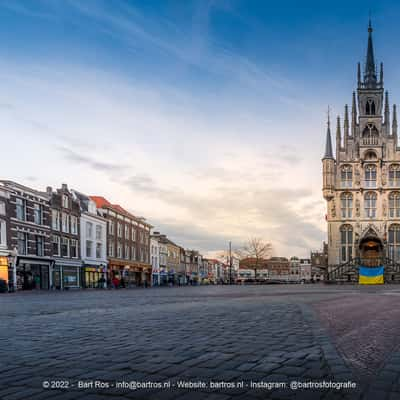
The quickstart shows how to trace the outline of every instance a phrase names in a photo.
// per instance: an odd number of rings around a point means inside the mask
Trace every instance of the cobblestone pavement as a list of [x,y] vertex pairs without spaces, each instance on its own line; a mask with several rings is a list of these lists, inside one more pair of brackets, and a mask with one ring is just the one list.
[[[400,356],[396,332],[400,332],[400,287],[361,288],[356,286],[284,285],[270,286],[195,287],[50,293],[19,293],[0,296],[0,400],[49,399],[215,399],[354,399],[400,399]],[[340,382],[352,381],[357,383],[357,389],[295,389],[289,387],[298,383],[325,381]],[[123,382],[148,382],[152,387],[134,389],[114,386]],[[95,381],[110,388],[78,387],[80,381],[90,386]],[[43,381],[53,386],[68,385],[68,388],[43,388]],[[197,388],[180,388],[180,385],[197,385]],[[271,382],[280,384],[281,388],[268,386]],[[263,384],[264,388],[253,388],[254,384]]]

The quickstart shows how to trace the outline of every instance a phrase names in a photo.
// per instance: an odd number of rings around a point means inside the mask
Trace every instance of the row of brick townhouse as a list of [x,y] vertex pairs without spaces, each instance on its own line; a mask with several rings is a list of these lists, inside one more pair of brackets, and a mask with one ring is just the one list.
[[43,192],[12,181],[0,180],[0,279],[7,281],[11,290],[50,289],[105,288],[112,286],[188,285],[228,283],[237,281],[239,261],[233,257],[231,263],[218,260],[205,258],[199,251],[182,247],[166,236],[158,232],[151,233],[152,226],[142,217],[134,215],[118,204],[114,204],[100,196],[92,196],[70,188],[65,183],[56,189],[49,187]]
[[115,277],[126,286],[151,284],[150,243],[150,231],[152,227],[144,218],[135,216],[118,205],[112,204],[102,197],[90,196],[69,188],[65,183],[55,190],[49,187],[44,192],[7,180],[0,180],[0,279],[7,281],[10,289],[59,289],[88,288],[105,288]]
[[191,249],[186,249],[176,243],[160,232],[153,232],[150,239],[150,253],[152,269],[152,285],[156,286],[177,285],[187,285],[228,283],[230,279],[234,282],[239,267],[238,260],[234,259],[232,267],[225,263],[219,260],[205,258],[199,251]]

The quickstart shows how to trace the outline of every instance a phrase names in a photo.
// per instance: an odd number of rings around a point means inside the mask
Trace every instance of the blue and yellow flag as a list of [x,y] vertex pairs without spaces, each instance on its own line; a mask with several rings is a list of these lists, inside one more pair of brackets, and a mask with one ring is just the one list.
[[382,284],[384,283],[384,279],[383,275],[384,271],[384,267],[383,266],[377,267],[368,267],[360,266],[359,269],[359,284]]

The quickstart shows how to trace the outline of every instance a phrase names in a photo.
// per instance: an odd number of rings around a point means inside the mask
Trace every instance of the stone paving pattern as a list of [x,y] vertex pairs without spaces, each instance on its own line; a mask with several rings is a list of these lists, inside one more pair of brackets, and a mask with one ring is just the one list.
[[[9,294],[0,296],[0,400],[71,399],[212,399],[216,400],[235,399],[394,399],[400,398],[400,355],[394,333],[400,325],[397,308],[400,300],[400,289],[395,286],[364,289],[354,286],[284,285],[278,286],[235,286],[164,288],[150,289]],[[177,389],[177,381],[277,382],[306,381],[320,381],[325,380],[338,381],[353,380],[359,384],[357,390],[305,390],[279,389],[225,388]],[[381,364],[371,357],[373,370],[358,368],[356,351],[349,357],[349,349],[358,345],[357,331],[359,324],[363,335],[379,342],[378,336],[389,326],[389,332],[379,353]],[[80,380],[171,382],[171,389],[78,389],[75,384]],[[381,324],[365,329],[348,305],[353,303],[358,308],[379,301],[382,305],[374,311],[387,313],[386,328],[378,329]],[[76,386],[63,390],[42,388],[42,381],[67,380]],[[344,336],[351,331],[350,345]],[[349,314],[341,319],[341,309]],[[343,322],[335,324],[336,318]]]

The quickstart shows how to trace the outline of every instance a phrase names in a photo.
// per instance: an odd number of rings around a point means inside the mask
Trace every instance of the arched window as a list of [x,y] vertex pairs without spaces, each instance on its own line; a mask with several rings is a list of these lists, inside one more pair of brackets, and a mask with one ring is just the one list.
[[351,188],[352,186],[352,166],[350,165],[343,165],[341,169],[341,184],[343,188]]
[[389,258],[393,260],[394,261],[400,261],[400,225],[396,224],[389,226],[388,243],[388,249],[389,255],[388,253]]
[[398,164],[391,164],[389,168],[389,186],[393,186],[397,187],[400,186],[400,165]]
[[377,129],[374,124],[369,123],[367,125],[363,131],[363,144],[366,145],[378,145],[379,133]]
[[376,186],[376,179],[377,175],[376,166],[372,164],[368,164],[365,168],[365,187],[370,188],[375,188]]
[[366,114],[369,115],[375,115],[375,103],[372,99],[368,99],[366,105]]
[[351,193],[342,193],[341,198],[341,212],[342,218],[352,218],[352,217],[353,197]]
[[376,203],[377,197],[376,193],[372,192],[367,192],[365,195],[364,199],[364,203],[365,215],[367,218],[375,218],[376,216]]
[[344,225],[340,228],[341,240],[341,253],[340,257],[342,262],[346,262],[351,260],[352,256],[353,238],[353,230],[351,225]]
[[400,218],[400,192],[391,192],[389,196],[389,214],[391,218]]

